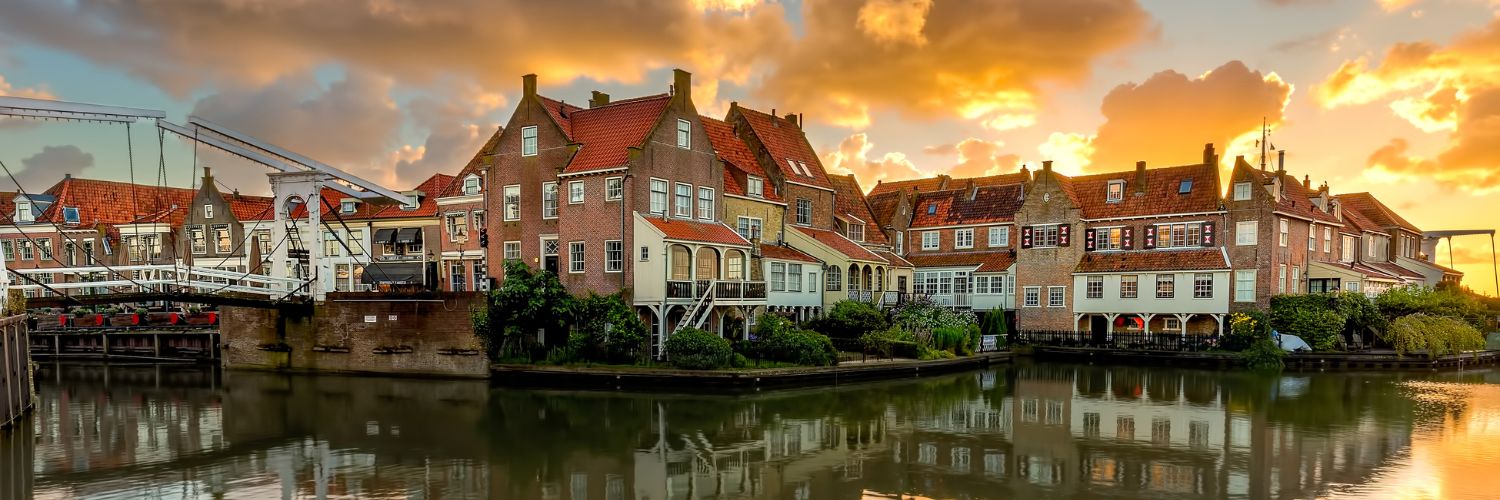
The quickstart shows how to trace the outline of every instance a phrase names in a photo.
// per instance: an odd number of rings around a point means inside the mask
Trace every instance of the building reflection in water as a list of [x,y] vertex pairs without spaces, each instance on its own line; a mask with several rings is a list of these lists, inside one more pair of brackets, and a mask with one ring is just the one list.
[[[858,498],[868,492],[946,498],[1120,497],[1125,498],[1295,498],[1364,491],[1394,491],[1412,464],[1413,437],[1427,427],[1458,428],[1484,436],[1483,426],[1460,418],[1468,399],[1430,412],[1420,389],[1401,376],[1324,374],[1269,377],[1203,371],[1020,363],[1003,369],[933,378],[732,396],[496,389],[484,382],[293,376],[141,366],[68,365],[43,367],[42,402],[33,419],[33,438],[10,436],[0,446],[4,479],[34,472],[33,492],[40,497],[146,496],[165,498],[538,498],[543,499]],[[1466,415],[1500,415],[1500,401],[1489,397],[1485,411]]]

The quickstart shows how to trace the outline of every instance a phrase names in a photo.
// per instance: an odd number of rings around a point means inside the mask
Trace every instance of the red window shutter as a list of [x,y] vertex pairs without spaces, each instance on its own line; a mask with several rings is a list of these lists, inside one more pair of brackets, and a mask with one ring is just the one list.
[[1156,248],[1156,240],[1157,230],[1156,226],[1147,225],[1145,229],[1145,238],[1143,244],[1143,249],[1152,249]]
[[1215,237],[1214,230],[1214,224],[1210,222],[1203,223],[1201,228],[1202,240],[1202,246],[1214,246]]
[[1122,230],[1122,248],[1128,250],[1133,249],[1133,227],[1124,227]]
[[1096,230],[1091,228],[1086,229],[1085,238],[1085,251],[1094,251],[1096,248]]
[[1062,224],[1058,226],[1058,246],[1063,247],[1069,246],[1070,234],[1070,224]]
[[1032,248],[1033,244],[1033,226],[1023,226],[1021,229],[1021,248],[1025,249],[1028,248]]

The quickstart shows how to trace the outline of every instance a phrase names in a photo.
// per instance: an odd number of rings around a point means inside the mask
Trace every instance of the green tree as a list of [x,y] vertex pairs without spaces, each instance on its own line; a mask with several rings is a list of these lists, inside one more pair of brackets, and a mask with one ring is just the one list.
[[1421,351],[1425,351],[1429,357],[1433,358],[1451,353],[1485,349],[1485,337],[1470,324],[1456,318],[1443,316],[1431,316],[1420,312],[1399,317],[1391,323],[1382,339],[1392,344],[1399,354]]
[[576,302],[553,273],[535,271],[521,262],[512,260],[505,263],[505,280],[500,288],[490,292],[487,307],[483,314],[476,314],[474,320],[476,332],[484,342],[492,358],[525,353],[538,332],[545,332],[544,345],[551,347],[561,347],[567,340],[566,330]]
[[578,299],[574,308],[573,334],[570,338],[570,348],[575,356],[585,360],[615,363],[627,363],[637,361],[644,352],[644,344],[647,337],[647,327],[641,319],[619,295],[599,295],[590,291],[586,296]]
[[824,317],[808,322],[811,328],[830,337],[854,339],[859,338],[867,332],[883,330],[890,324],[885,314],[870,303],[860,301],[844,300],[833,305]]

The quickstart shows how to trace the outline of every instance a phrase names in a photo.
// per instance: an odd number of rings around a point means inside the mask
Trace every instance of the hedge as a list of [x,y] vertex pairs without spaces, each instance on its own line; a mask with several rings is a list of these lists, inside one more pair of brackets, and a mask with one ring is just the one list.
[[721,369],[731,366],[734,353],[728,340],[702,330],[693,328],[685,328],[669,337],[664,345],[670,363],[679,368],[697,370]]

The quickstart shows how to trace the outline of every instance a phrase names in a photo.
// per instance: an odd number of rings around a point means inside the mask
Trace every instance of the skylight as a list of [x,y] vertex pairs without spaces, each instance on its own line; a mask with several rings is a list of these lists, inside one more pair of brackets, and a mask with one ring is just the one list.
[[1193,185],[1193,179],[1184,179],[1180,182],[1179,189],[1179,194],[1187,194],[1191,192]]
[[81,219],[78,207],[63,207],[63,214],[65,223],[70,224],[79,224]]
[[929,215],[932,215],[936,213],[936,205],[935,203],[933,204],[929,204],[928,209],[927,211]]

